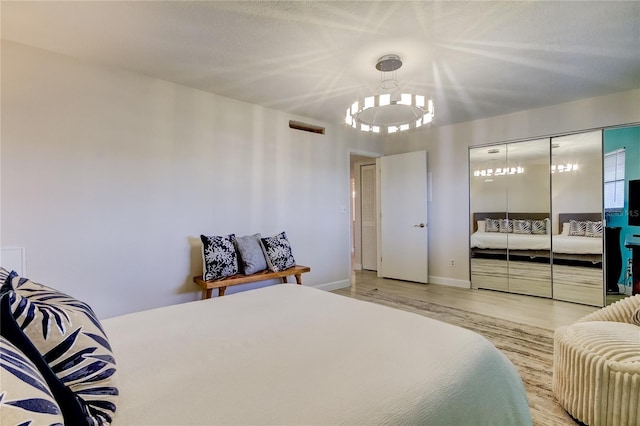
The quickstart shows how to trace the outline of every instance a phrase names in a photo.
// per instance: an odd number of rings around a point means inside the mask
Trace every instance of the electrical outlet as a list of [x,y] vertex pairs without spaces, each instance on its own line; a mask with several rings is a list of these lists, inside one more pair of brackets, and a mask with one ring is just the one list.
[[451,259],[450,262],[450,267],[455,267],[455,259]]

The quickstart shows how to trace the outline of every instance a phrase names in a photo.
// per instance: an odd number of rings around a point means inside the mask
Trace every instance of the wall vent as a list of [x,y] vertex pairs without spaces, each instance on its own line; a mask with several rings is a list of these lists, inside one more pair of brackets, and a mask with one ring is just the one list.
[[293,129],[300,130],[323,135],[325,134],[325,128],[318,126],[298,121],[290,120],[289,123],[289,127]]

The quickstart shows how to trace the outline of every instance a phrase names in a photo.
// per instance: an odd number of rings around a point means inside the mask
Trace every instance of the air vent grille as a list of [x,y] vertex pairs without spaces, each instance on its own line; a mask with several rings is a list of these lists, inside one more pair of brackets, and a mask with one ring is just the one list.
[[290,120],[289,123],[289,127],[293,129],[324,135],[325,133],[325,128],[318,126],[298,121]]

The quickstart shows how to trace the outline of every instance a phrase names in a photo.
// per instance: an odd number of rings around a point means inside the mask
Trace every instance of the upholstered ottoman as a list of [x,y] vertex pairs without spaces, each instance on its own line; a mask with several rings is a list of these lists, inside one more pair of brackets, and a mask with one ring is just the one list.
[[636,296],[625,300],[624,306],[611,305],[569,326],[558,328],[555,333],[554,343],[553,391],[555,396],[568,413],[578,420],[588,425],[635,426],[640,425],[640,326],[630,323],[634,308],[640,303],[640,298]]

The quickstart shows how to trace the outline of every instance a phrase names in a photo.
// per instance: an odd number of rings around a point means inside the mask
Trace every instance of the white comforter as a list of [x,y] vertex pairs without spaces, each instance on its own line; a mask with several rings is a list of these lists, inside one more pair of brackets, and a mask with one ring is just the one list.
[[388,424],[401,425],[518,425],[531,423],[526,394],[516,369],[491,343],[473,332],[413,314],[293,284],[283,284],[222,297],[136,313],[104,320],[103,324],[112,344],[119,370],[120,397],[115,420],[116,425],[167,425],[206,424],[281,425],[337,424],[358,425]]
[[549,235],[525,234],[490,232],[478,232],[472,233],[470,241],[472,248],[489,249],[506,249],[508,245],[510,250],[550,250],[553,243],[553,253],[576,254],[602,254],[602,238],[598,238],[579,236],[571,236],[559,234],[552,236],[552,242]]

